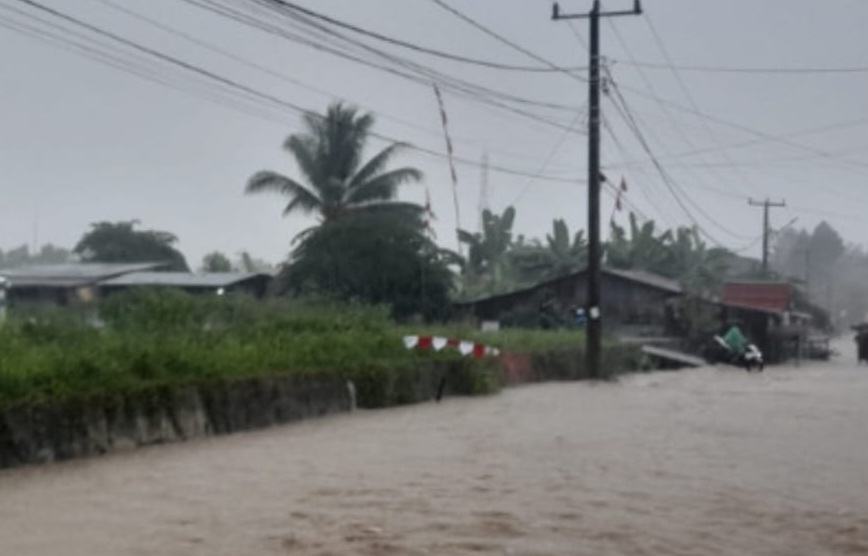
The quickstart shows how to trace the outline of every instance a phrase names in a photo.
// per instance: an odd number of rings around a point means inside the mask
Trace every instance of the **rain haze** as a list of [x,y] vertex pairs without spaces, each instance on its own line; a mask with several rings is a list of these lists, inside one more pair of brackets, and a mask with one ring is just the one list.
[[[212,249],[233,254],[243,250],[274,263],[286,258],[293,235],[315,222],[296,214],[282,219],[283,201],[276,196],[244,196],[245,181],[260,168],[298,175],[292,158],[280,148],[287,135],[300,129],[300,116],[288,105],[321,112],[336,99],[376,113],[378,133],[434,152],[407,151],[400,161],[425,171],[425,183],[404,188],[403,197],[421,203],[429,189],[439,243],[454,249],[456,213],[437,103],[428,78],[412,80],[259,29],[205,9],[210,4],[167,0],[45,0],[43,4],[135,43],[283,101],[283,106],[241,97],[239,91],[98,35],[88,46],[120,56],[123,71],[45,36],[34,37],[32,27],[61,36],[61,30],[33,21],[34,16],[86,36],[89,32],[17,1],[0,2],[0,60],[2,64],[0,157],[3,167],[0,248],[49,243],[72,248],[92,222],[140,219],[144,227],[173,232],[192,267]],[[614,213],[614,192],[604,191],[602,214],[624,224],[629,210],[667,226],[699,224],[708,242],[760,256],[761,211],[748,206],[748,198],[786,200],[787,208],[773,211],[772,227],[792,222],[809,229],[827,219],[848,242],[863,243],[868,227],[860,215],[868,203],[863,177],[868,163],[868,96],[868,38],[863,31],[868,5],[859,1],[814,2],[809,0],[733,2],[650,1],[645,4],[645,17],[613,19],[602,24],[602,46],[613,81],[672,183],[667,186],[614,104],[614,85],[604,99],[603,166],[610,183],[627,182],[624,211]],[[586,72],[497,70],[436,57],[340,30],[352,39],[443,73],[442,90],[456,157],[461,228],[476,229],[481,205],[497,211],[516,205],[516,231],[533,238],[545,235],[553,218],[564,218],[572,229],[584,228],[586,213]],[[436,50],[507,65],[544,69],[587,66],[586,21],[552,22],[549,1],[452,2],[453,7],[538,58],[496,40],[430,0],[305,1],[298,4],[361,28]],[[462,79],[489,89],[469,96],[444,80]],[[402,67],[359,49],[356,58],[394,70]],[[564,12],[587,11],[589,1],[561,1]],[[481,194],[482,161],[488,155],[487,194]],[[262,18],[262,7],[247,7],[240,10]],[[525,104],[493,97],[506,92]],[[149,79],[129,73],[134,63]],[[630,2],[606,1],[613,9]],[[297,38],[307,35],[287,25]],[[374,139],[368,152],[384,144]]]
[[19,556],[476,555],[868,556],[868,219],[868,133],[868,0],[560,0],[380,0],[0,0],[0,553]]

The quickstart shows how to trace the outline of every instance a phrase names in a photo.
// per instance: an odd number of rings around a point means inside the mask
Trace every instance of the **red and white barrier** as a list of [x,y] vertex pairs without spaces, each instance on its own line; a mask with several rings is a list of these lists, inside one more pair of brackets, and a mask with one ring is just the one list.
[[423,336],[412,335],[403,337],[404,346],[408,349],[417,349],[423,351],[432,349],[436,351],[440,351],[448,347],[457,349],[462,355],[469,356],[476,358],[482,358],[488,356],[496,356],[500,355],[500,350],[496,348],[473,342],[443,337]]

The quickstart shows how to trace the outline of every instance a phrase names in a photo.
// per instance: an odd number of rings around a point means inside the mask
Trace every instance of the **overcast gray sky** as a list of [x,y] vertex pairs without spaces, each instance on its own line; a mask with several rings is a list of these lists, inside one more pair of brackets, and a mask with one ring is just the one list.
[[[608,98],[603,110],[619,142],[605,134],[603,159],[609,179],[628,181],[627,200],[643,214],[664,224],[689,224],[695,218],[711,241],[758,256],[761,212],[748,206],[747,197],[786,199],[789,208],[773,211],[773,224],[782,225],[794,218],[809,228],[826,218],[852,243],[868,241],[866,170],[868,163],[868,1],[760,0],[743,1],[645,0],[645,17],[616,19],[602,26],[603,50],[626,101],[687,211],[679,205]],[[155,83],[10,29],[35,24],[25,14],[39,13],[18,0],[0,0],[0,113],[0,249],[36,241],[71,247],[92,221],[138,219],[146,226],[174,232],[193,266],[211,249],[233,254],[245,250],[276,263],[287,254],[292,236],[313,222],[300,217],[282,218],[280,198],[243,196],[244,181],[257,170],[268,168],[296,175],[292,160],[280,150],[284,136],[300,128],[298,114],[286,109],[238,108],[237,101],[218,96],[218,86],[151,58],[147,70],[169,85]],[[333,99],[343,99],[378,114],[378,132],[435,151],[445,150],[432,88],[252,28],[180,0],[38,0],[86,22],[301,107],[321,111]],[[487,150],[491,165],[554,178],[585,179],[585,137],[464,98],[447,87],[443,89],[457,156],[478,162]],[[296,0],[299,4],[370,30],[435,49],[511,65],[542,66],[540,62],[491,38],[428,0]],[[560,66],[585,66],[586,21],[552,23],[548,0],[446,0],[449,4],[522,47]],[[588,86],[564,73],[500,71],[447,61],[365,39],[368,43],[456,77],[531,100],[569,106],[573,111],[523,106],[561,126],[582,127]],[[555,218],[565,218],[572,228],[585,227],[585,184],[529,178],[493,170],[489,174],[489,204],[495,211],[516,204],[518,232],[541,237]],[[410,151],[401,160],[424,170],[437,218],[438,239],[454,247],[455,216],[446,161]],[[482,171],[474,165],[458,165],[461,226],[476,228]],[[702,72],[691,66],[762,69],[867,68],[840,73]],[[195,37],[198,45],[112,7],[119,5]],[[667,61],[654,37],[655,29],[678,71],[662,67],[635,68],[629,60],[665,66]],[[591,0],[561,0],[562,11],[587,11]],[[227,2],[245,13],[257,14],[255,1]],[[425,188],[411,185],[402,196],[422,202]],[[604,0],[605,8],[627,8],[629,0]],[[613,198],[604,196],[604,221],[612,214]],[[271,17],[273,24],[292,31],[289,22]],[[614,217],[626,223],[626,211]]]

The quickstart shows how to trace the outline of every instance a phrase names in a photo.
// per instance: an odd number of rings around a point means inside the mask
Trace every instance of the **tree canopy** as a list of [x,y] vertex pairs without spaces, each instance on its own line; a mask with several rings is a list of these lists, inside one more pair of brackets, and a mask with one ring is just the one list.
[[364,212],[388,212],[396,216],[403,215],[416,216],[422,213],[422,206],[396,201],[398,186],[421,181],[423,175],[418,169],[407,167],[388,169],[388,165],[399,152],[408,146],[404,143],[393,143],[364,162],[364,154],[375,120],[371,113],[361,114],[354,108],[335,103],[329,106],[325,115],[309,112],[303,116],[304,131],[290,135],[284,143],[284,149],[293,156],[300,175],[299,180],[270,170],[259,171],[249,179],[246,188],[247,194],[276,193],[286,198],[283,214],[317,214],[321,223],[325,224],[351,213]]
[[73,254],[70,250],[50,244],[45,244],[40,247],[39,251],[31,253],[29,248],[25,245],[6,251],[0,250],[0,268],[11,268],[32,265],[60,264],[70,262],[75,258]]
[[278,281],[289,294],[299,295],[312,293],[391,306],[395,317],[404,318],[418,314],[430,318],[441,317],[448,308],[448,297],[454,281],[447,265],[448,257],[426,236],[422,206],[396,200],[399,186],[420,181],[423,173],[412,167],[388,168],[396,155],[407,146],[403,143],[392,144],[365,161],[365,149],[375,122],[372,114],[360,114],[356,109],[338,103],[330,105],[324,116],[308,112],[303,119],[304,131],[289,135],[283,146],[294,158],[300,174],[298,179],[270,171],[260,171],[249,179],[246,190],[250,194],[269,192],[281,194],[286,198],[283,214],[315,214],[320,222],[296,236],[297,245]]
[[138,221],[124,221],[120,222],[100,222],[92,224],[91,230],[85,233],[72,251],[86,262],[124,263],[151,262],[165,263],[165,270],[182,271],[189,271],[184,255],[174,247],[177,237],[168,232],[153,230],[137,230]]
[[231,260],[224,254],[218,251],[214,251],[205,255],[202,262],[201,268],[203,272],[210,273],[230,272],[234,269]]
[[419,314],[430,320],[445,317],[449,306],[449,294],[453,284],[452,275],[446,264],[446,256],[434,243],[423,234],[421,226],[381,215],[359,214],[343,218],[318,228],[304,238],[296,249],[286,274],[286,282],[289,292],[295,294],[321,294],[347,300],[357,300],[373,304],[391,305],[394,317],[402,319]]

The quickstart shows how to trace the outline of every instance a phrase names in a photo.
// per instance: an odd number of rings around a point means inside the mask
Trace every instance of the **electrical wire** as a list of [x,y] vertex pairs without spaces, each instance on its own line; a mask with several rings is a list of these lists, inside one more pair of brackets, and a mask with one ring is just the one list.
[[635,117],[631,112],[618,88],[617,82],[611,81],[611,88],[615,93],[613,104],[619,114],[634,134],[642,147],[653,161],[654,165],[663,181],[678,204],[687,217],[693,222],[699,232],[715,244],[723,248],[724,244],[702,227],[687,206],[689,203],[717,227],[736,237],[741,235],[729,230],[704,211],[689,198],[672,178],[656,158]]
[[[69,24],[72,24],[123,46],[152,57],[160,61],[216,83],[233,91],[243,93],[262,102],[268,107],[285,109],[301,115],[313,113],[294,103],[255,89],[241,83],[170,55],[140,44],[60,11],[32,0],[15,0]],[[534,174],[498,165],[488,165],[492,171],[523,177],[534,177],[538,180],[565,183],[576,183],[580,180],[550,176],[538,176]],[[435,150],[411,145],[412,150],[440,159],[447,159],[446,155]],[[401,142],[397,139],[378,133],[371,133],[372,137],[391,143]],[[455,156],[456,163],[477,167],[482,166],[477,162]]]
[[[659,217],[671,228],[676,227],[674,221],[671,219],[668,211],[662,209],[658,203],[656,198],[645,188],[637,185],[637,180],[629,180],[633,184],[632,188],[639,190],[648,203],[656,212]],[[614,128],[607,117],[602,120],[604,129],[612,140],[616,147],[622,154],[626,153],[626,147],[615,132]],[[645,172],[640,170],[641,174]],[[602,168],[606,169],[607,165]]]
[[617,59],[618,63],[630,66],[658,70],[668,70],[675,69],[679,71],[710,73],[739,74],[794,75],[806,75],[851,74],[861,74],[868,73],[868,66],[834,67],[794,67],[790,68],[778,67],[746,67],[699,65],[679,65],[668,62],[664,63],[645,62],[633,60],[623,60]]
[[[237,10],[237,4],[230,7],[211,0],[181,0],[187,3],[223,16],[273,35],[403,78],[429,88],[433,81],[444,90],[450,90],[466,99],[491,106],[535,122],[559,129],[566,127],[551,119],[504,103],[515,102],[551,109],[564,110],[572,113],[576,107],[525,99],[447,75],[402,57],[391,54],[346,36],[335,30],[330,29],[308,19],[292,10],[270,4],[265,8],[272,11],[274,15],[291,18],[286,22],[301,22],[319,33],[315,38],[304,37],[290,32],[274,24],[274,16],[267,21],[261,21]],[[362,58],[360,54],[347,51],[345,45],[335,46],[337,38],[344,42],[401,68],[400,69]]]
[[[569,69],[561,67],[540,56],[511,40],[503,36],[441,0],[429,0],[449,13],[487,35],[530,58],[542,63],[547,66],[552,70],[562,73],[573,79],[583,82],[587,82],[587,79],[574,74],[575,68]],[[285,1],[283,0],[270,0],[273,1]]]
[[868,168],[868,164],[853,160],[840,158],[831,153],[789,140],[784,136],[777,136],[737,123],[701,112],[633,87],[621,86],[623,90],[629,93],[664,104],[674,109],[711,122],[740,131],[759,138],[765,141],[778,143],[794,149],[819,155],[821,157],[839,161],[848,165],[861,168]]
[[[679,72],[674,66],[669,52],[649,15],[645,14],[644,19],[650,30],[656,44],[667,62],[671,67],[671,72],[682,93],[692,109],[700,111],[698,104]],[[710,125],[707,120],[701,120],[704,129],[715,145],[719,147],[722,144],[718,137],[711,129]],[[751,182],[744,173],[740,169],[736,169],[741,183],[749,184]],[[728,162],[733,162],[726,151],[721,151],[721,156]],[[644,71],[640,69],[640,73],[644,76]],[[691,143],[688,147],[695,148]]]
[[267,3],[276,4],[349,31],[393,45],[408,49],[417,52],[453,61],[492,69],[535,73],[544,72],[558,72],[576,70],[584,68],[570,68],[572,69],[515,65],[467,57],[462,55],[447,52],[426,47],[391,37],[363,28],[285,0],[263,0]]
[[[94,0],[130,17],[212,52],[216,53],[240,64],[301,88],[327,97],[358,105],[367,110],[376,112],[378,117],[398,124],[440,138],[441,132],[363,105],[334,93],[306,83],[296,78],[240,56],[229,50],[205,41],[179,29],[166,24],[119,4],[113,0]],[[490,152],[509,158],[522,158],[532,160],[524,154],[509,152],[482,146],[458,136],[454,137],[456,144],[463,144],[480,149],[484,148]]]
[[[539,171],[534,175],[542,175],[547,169],[549,165],[556,155],[570,134],[567,130],[561,135],[540,166]],[[531,186],[535,183],[536,178],[531,176],[510,205],[515,205],[520,201],[529,190]],[[584,111],[580,110],[575,116],[573,120],[570,124],[571,129],[577,127],[581,122]]]

